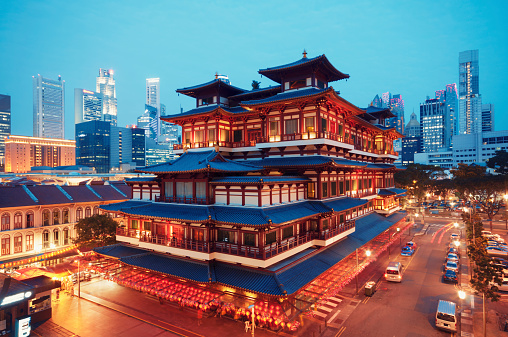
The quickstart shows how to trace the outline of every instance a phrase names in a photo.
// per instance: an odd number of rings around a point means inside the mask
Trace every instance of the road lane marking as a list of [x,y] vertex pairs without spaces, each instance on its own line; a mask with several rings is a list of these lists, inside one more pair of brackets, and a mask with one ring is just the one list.
[[415,252],[411,257],[411,258],[406,266],[403,266],[403,272],[404,274],[406,270],[414,258],[416,254],[416,250]]
[[339,330],[339,331],[335,337],[339,337],[343,334],[346,329],[345,325],[344,327],[343,325]]
[[439,238],[438,243],[439,244],[441,244],[442,239],[445,233],[450,230],[453,224],[451,223],[443,227],[443,229],[444,229]]

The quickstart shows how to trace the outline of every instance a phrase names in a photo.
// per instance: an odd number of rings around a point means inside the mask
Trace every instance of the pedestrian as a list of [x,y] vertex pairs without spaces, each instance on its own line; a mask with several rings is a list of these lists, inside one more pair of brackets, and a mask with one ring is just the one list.
[[203,312],[201,308],[199,308],[197,314],[198,321],[198,325],[199,327],[202,323]]

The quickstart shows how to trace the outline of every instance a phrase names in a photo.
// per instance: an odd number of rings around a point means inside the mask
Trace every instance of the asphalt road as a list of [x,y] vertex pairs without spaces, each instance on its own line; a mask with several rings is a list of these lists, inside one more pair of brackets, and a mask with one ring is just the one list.
[[[452,226],[445,226],[452,222],[447,219],[426,219],[426,224],[430,225],[425,235],[415,236],[414,240],[418,245],[416,253],[411,257],[401,256],[399,246],[395,245],[392,250],[399,249],[390,256],[389,260],[402,262],[404,268],[403,281],[400,283],[386,282],[383,277],[378,284],[377,291],[372,297],[361,296],[362,301],[355,310],[344,323],[335,336],[339,337],[358,336],[405,336],[409,337],[424,336],[449,336],[453,334],[435,329],[435,313],[439,299],[447,300],[460,303],[458,296],[458,286],[442,282],[443,267],[446,248],[449,242],[450,233],[457,232]],[[385,272],[380,268],[370,278],[377,279]],[[466,261],[463,256],[461,263]],[[385,262],[385,266],[388,264],[388,258]]]

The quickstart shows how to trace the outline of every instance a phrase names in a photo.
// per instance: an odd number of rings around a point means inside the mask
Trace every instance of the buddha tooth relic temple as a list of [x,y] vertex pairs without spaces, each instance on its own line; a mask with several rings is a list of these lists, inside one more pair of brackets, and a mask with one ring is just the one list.
[[400,211],[399,200],[406,191],[394,187],[394,161],[398,155],[393,149],[393,140],[402,137],[396,130],[385,126],[385,119],[395,116],[387,109],[356,107],[341,96],[330,84],[350,77],[334,67],[325,55],[309,58],[304,51],[303,58],[295,62],[259,70],[260,74],[278,84],[269,87],[247,90],[232,85],[227,78],[218,75],[210,82],[176,90],[181,94],[196,98],[196,108],[160,119],[182,126],[182,143],[174,146],[178,159],[166,163],[139,169],[139,173],[149,174],[128,180],[132,200],[101,206],[102,211],[114,217],[119,224],[116,245],[98,248],[89,258],[89,267],[104,273],[109,279],[184,306],[213,310],[240,320],[252,319],[251,308],[257,325],[269,329],[296,330],[299,324],[298,316],[307,313],[314,306],[334,296],[399,236],[408,225],[405,213]]

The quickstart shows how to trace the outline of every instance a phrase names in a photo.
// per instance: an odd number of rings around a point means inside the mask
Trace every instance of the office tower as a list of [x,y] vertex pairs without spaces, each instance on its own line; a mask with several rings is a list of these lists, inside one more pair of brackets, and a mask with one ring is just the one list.
[[116,126],[117,124],[117,102],[115,85],[115,81],[113,77],[114,73],[112,69],[109,70],[100,68],[99,75],[96,80],[96,92],[102,94],[103,100],[103,120],[110,123],[111,125]]
[[46,166],[51,167],[76,165],[75,155],[76,142],[72,140],[57,139],[10,135],[5,140],[5,155],[6,159],[5,172],[22,173],[29,172],[32,167]]
[[102,94],[98,93],[88,90],[76,88],[74,97],[75,101],[75,124],[81,123],[87,121],[99,120],[103,120],[103,98]]
[[[379,108],[389,108],[391,112],[396,116],[385,120],[385,125],[389,127],[395,127],[399,133],[404,134],[404,100],[402,99],[400,94],[393,95],[389,92],[381,93],[381,98],[377,94],[371,103],[372,106]],[[400,140],[396,142],[400,144]]]
[[132,140],[131,139],[132,149],[132,162],[134,162],[137,167],[142,167],[146,165],[146,157],[145,152],[146,144],[145,129],[138,128],[134,125],[127,127],[131,130],[131,134]]
[[8,95],[4,95],[0,94],[0,172],[5,164],[5,137],[9,136],[11,132],[11,97]]
[[59,75],[58,80],[46,79],[39,74],[37,77],[33,76],[33,136],[45,138],[64,138],[64,103],[65,83]]
[[482,120],[481,116],[482,106],[481,96],[479,92],[479,50],[469,50],[459,53],[459,108],[460,112],[459,125],[460,134],[480,133],[482,129]]
[[137,127],[145,130],[146,137],[155,140],[157,139],[157,110],[155,107],[145,104],[145,112],[141,116],[137,118]]
[[120,127],[112,125],[107,121],[95,121],[85,122],[76,124],[76,164],[90,167],[94,167],[98,173],[108,173],[111,171],[128,170],[135,167],[137,163],[144,165],[142,155],[145,145],[144,130],[140,129]]
[[487,132],[494,131],[494,104],[482,104],[482,132]]
[[155,123],[156,129],[156,136],[155,140],[157,141],[159,136],[161,135],[161,123],[160,119],[161,115],[160,90],[160,78],[147,78],[146,81],[146,104],[154,108],[155,108],[156,114],[155,120],[156,124]]
[[419,137],[420,135],[420,123],[417,119],[417,115],[413,112],[410,117],[410,120],[406,126],[405,131],[405,136],[408,137]]

